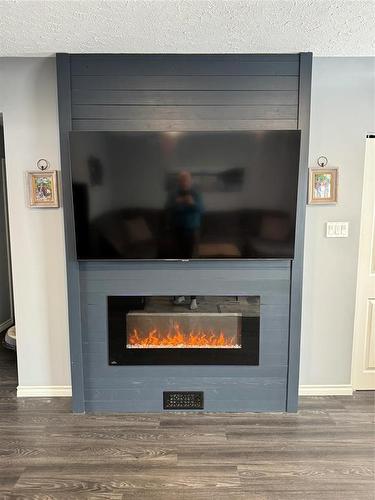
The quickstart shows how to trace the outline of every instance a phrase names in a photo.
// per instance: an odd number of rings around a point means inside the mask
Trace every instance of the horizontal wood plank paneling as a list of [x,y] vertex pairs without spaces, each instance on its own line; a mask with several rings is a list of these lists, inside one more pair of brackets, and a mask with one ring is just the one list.
[[108,120],[98,119],[88,120],[76,119],[72,121],[72,129],[76,131],[212,131],[216,130],[220,131],[225,130],[290,130],[297,128],[297,120],[219,120],[212,121],[208,120],[131,120]]
[[[232,409],[238,411],[268,409],[272,410],[283,409],[286,392],[286,378],[288,358],[288,326],[290,261],[272,261],[266,262],[248,261],[231,263],[211,262],[212,268],[208,270],[205,262],[189,262],[182,266],[177,262],[154,263],[144,262],[136,264],[129,262],[80,262],[81,290],[81,300],[86,407],[92,409],[127,411],[160,411],[162,407],[162,390],[203,390],[205,394],[205,411],[220,411],[232,398],[233,404]],[[261,295],[260,362],[259,366],[134,366],[108,366],[107,317],[107,295],[190,294],[197,290],[202,294]]]
[[165,76],[174,75],[229,75],[233,76],[240,75],[276,75],[297,76],[299,72],[299,54],[291,55],[232,55],[176,55],[110,55],[102,56],[94,55],[76,56],[72,57],[71,71],[72,75],[111,75],[161,75]]
[[[282,382],[286,372],[286,367],[276,367],[269,368],[266,375],[260,368],[255,377],[248,373],[244,375],[237,372],[235,376],[227,370],[228,374],[223,374],[220,378],[213,371],[200,374],[202,370],[198,370],[197,374],[190,369],[190,374],[184,369],[187,367],[182,367],[181,377],[175,378],[173,375],[169,377],[146,373],[138,373],[137,381],[131,380],[127,381],[125,374],[130,371],[130,367],[114,367],[113,369],[118,373],[119,377],[115,380],[104,377],[95,376],[94,378],[87,377],[86,388],[93,390],[96,388],[99,390],[119,390],[133,387],[138,389],[147,388],[169,387],[173,390],[184,385],[183,376],[187,377],[187,385],[193,390],[197,390],[201,387],[219,390],[222,384],[228,387],[243,387],[256,388],[259,378],[263,387],[274,387],[278,386],[280,390],[286,384]],[[120,368],[124,368],[123,372]],[[220,385],[217,384],[220,380]]]
[[266,120],[293,119],[297,119],[297,106],[253,105],[255,106],[162,106],[138,106],[134,105],[130,106],[108,105],[72,105],[72,119],[77,119],[112,120],[116,119],[127,120],[257,120],[261,119]]
[[250,130],[293,129],[297,128],[298,75],[299,55],[222,55],[178,56],[174,55],[158,56],[144,55],[72,56],[72,106],[73,130],[144,131],[151,130],[177,130],[181,131],[196,130]]
[[252,105],[256,106],[265,105],[283,105],[296,106],[298,102],[298,94],[296,90],[292,91],[192,91],[176,91],[172,92],[169,90],[152,91],[136,90],[128,91],[116,90],[94,90],[81,89],[72,91],[72,105],[129,105],[186,106],[243,106]]
[[[181,382],[177,383],[173,382],[164,386],[149,385],[139,388],[99,389],[86,388],[85,393],[86,399],[91,400],[134,400],[141,397],[146,400],[159,400],[159,405],[162,398],[162,394],[163,390],[181,390]],[[271,385],[267,384],[267,379],[264,379],[263,390],[264,399],[274,399],[279,398],[283,388],[281,383],[275,383]],[[244,391],[242,386],[231,384],[231,390],[233,397],[237,400],[246,400],[249,396],[249,391]],[[196,380],[196,389],[205,388],[205,396],[213,399],[217,399],[217,395],[215,387],[205,387],[204,382]],[[256,391],[259,380],[253,380],[252,391]],[[251,390],[251,384],[249,384],[249,390]],[[224,380],[221,385],[225,385]],[[191,381],[188,386],[191,387]]]
[[76,76],[72,75],[72,86],[73,94],[78,90],[88,91],[93,90],[102,90],[106,91],[119,90],[129,90],[136,91],[149,90],[154,91],[158,90],[167,91],[254,91],[293,91],[298,92],[298,84],[299,80],[298,76],[272,75],[236,75],[235,77],[226,75],[205,76],[199,75],[190,75],[188,79],[185,75],[168,75],[168,77],[155,75],[153,76],[124,75],[126,76],[106,75],[98,75],[94,77],[87,75]]
[[[289,303],[289,295],[287,291],[288,281],[284,284],[275,282],[269,282],[268,286],[274,286],[281,289],[278,294],[273,290],[265,290],[265,285],[261,281],[255,282],[251,288],[247,282],[240,283],[228,278],[227,282],[220,284],[221,294],[225,295],[225,286],[232,287],[238,285],[238,295],[243,294],[243,289],[250,288],[249,294],[260,295],[262,304],[267,304],[276,305],[280,304],[287,307]],[[121,280],[107,281],[95,280],[90,282],[89,287],[85,283],[83,286],[92,292],[101,293],[109,295],[120,295],[124,294],[124,284]],[[196,280],[196,284],[190,284],[183,288],[171,283],[169,295],[195,295],[198,293],[201,295],[210,295],[211,293],[204,281]],[[134,295],[152,294],[151,290],[146,292],[144,284],[143,287],[139,279],[128,279],[127,283],[129,287],[127,294],[129,294],[131,290]],[[165,292],[160,292],[157,287],[158,282],[150,283],[148,287],[153,289],[155,295],[167,293]],[[166,286],[162,286],[163,290],[165,290]],[[218,294],[215,290],[214,294]],[[259,288],[257,289],[257,283]]]
[[[86,410],[137,411],[160,411],[162,406],[161,392],[167,389],[205,390],[206,411],[242,411],[285,410],[286,404],[289,326],[290,261],[270,261],[259,262],[112,262],[79,262],[83,361]],[[115,54],[102,55],[71,55],[72,131],[165,131],[264,130],[297,129],[300,54],[160,55]],[[171,294],[261,295],[260,366],[109,366],[107,356],[107,295]]]
[[[136,370],[136,366],[112,366],[108,364],[108,358],[100,354],[89,354],[87,353],[83,355],[85,369],[85,373],[88,378],[99,377],[113,379],[119,376],[124,378],[123,382],[123,386],[136,384],[141,378],[154,376],[162,378],[163,370],[161,365],[151,366],[142,366],[142,370]],[[170,365],[169,376],[175,379],[175,383],[189,387],[190,379],[191,375],[210,376],[216,377],[216,383],[220,382],[217,372],[219,367],[215,365],[213,370],[208,370],[209,367],[194,365]],[[286,373],[287,363],[279,362],[274,364],[270,363],[264,364],[261,369],[255,366],[246,366],[246,370],[243,371],[243,376],[258,378],[261,377],[268,378],[270,370],[274,369],[280,375]],[[235,377],[242,376],[238,366],[221,365],[220,368],[220,373],[222,377]],[[216,388],[221,391],[227,391],[227,387],[219,383]],[[231,397],[229,391],[225,398]],[[185,366],[186,370],[182,370]],[[166,379],[163,383],[167,383]],[[138,371],[138,378],[136,374]]]

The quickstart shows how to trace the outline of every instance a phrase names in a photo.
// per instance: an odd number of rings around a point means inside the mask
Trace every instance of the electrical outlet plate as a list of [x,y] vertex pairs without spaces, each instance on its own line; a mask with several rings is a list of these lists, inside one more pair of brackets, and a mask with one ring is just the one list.
[[327,222],[326,225],[326,237],[329,238],[345,238],[349,236],[349,222]]

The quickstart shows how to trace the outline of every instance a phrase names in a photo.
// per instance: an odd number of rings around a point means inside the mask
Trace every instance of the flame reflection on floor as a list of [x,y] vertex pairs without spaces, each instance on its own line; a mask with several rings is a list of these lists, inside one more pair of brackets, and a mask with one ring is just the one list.
[[140,333],[135,327],[128,338],[127,348],[216,348],[241,348],[241,345],[237,344],[235,338],[226,335],[223,331],[218,332],[212,331],[203,331],[199,330],[195,331],[183,332],[178,323],[174,323],[173,328],[166,333],[158,331],[156,328],[151,330],[145,334]]

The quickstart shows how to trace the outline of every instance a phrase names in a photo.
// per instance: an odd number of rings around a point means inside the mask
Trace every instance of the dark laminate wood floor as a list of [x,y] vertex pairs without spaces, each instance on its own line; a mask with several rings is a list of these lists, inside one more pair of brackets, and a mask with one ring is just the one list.
[[66,398],[38,399],[16,399],[15,359],[13,354],[0,349],[0,499],[146,499],[187,500],[300,499],[338,500],[374,499],[374,393],[357,393],[352,397],[316,397],[302,398],[299,414],[165,414],[73,415],[70,411],[70,401]]

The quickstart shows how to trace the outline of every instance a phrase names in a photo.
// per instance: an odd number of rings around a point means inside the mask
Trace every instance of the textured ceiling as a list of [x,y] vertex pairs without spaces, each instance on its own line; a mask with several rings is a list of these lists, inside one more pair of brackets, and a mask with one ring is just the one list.
[[88,0],[84,1],[50,0],[37,1],[29,0],[0,0],[0,56],[50,55],[56,52],[125,52],[131,53],[142,52],[170,53],[285,52],[313,51],[314,55],[329,56],[357,56],[374,55],[375,11],[375,0],[366,1],[326,0],[186,0]]

